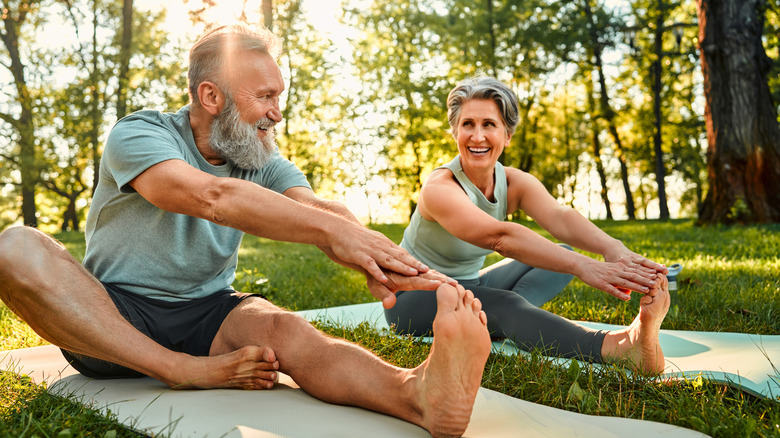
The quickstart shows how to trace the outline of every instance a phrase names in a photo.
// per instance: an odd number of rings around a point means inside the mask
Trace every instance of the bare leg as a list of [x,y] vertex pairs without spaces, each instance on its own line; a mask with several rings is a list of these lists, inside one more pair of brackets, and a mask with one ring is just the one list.
[[[0,234],[0,299],[42,337],[53,344],[71,351],[116,363],[136,370],[176,387],[247,387],[246,375],[260,376],[268,379],[278,365],[272,350],[266,347],[250,347],[219,357],[198,358],[166,349],[139,332],[121,316],[100,282],[92,276],[57,242],[38,230],[26,227],[13,227]],[[263,382],[258,382],[254,376],[253,385],[268,386]]]
[[653,288],[640,299],[640,309],[639,313],[630,326],[623,330],[608,333],[604,339],[601,353],[605,361],[626,361],[637,370],[650,374],[658,374],[664,371],[665,365],[664,356],[659,341],[660,327],[670,305],[670,299],[666,276],[662,274],[657,274],[658,280]]
[[276,352],[281,371],[291,376],[301,388],[316,398],[333,403],[358,406],[398,417],[426,428],[435,436],[460,436],[467,427],[484,368],[491,346],[484,313],[478,300],[468,291],[444,284],[436,292],[439,308],[434,324],[434,340],[429,357],[419,366],[413,369],[403,369],[388,364],[366,350],[348,342],[326,336],[298,315],[281,310],[266,301],[248,299],[229,314],[212,344],[211,354],[220,354],[248,345],[268,345]]

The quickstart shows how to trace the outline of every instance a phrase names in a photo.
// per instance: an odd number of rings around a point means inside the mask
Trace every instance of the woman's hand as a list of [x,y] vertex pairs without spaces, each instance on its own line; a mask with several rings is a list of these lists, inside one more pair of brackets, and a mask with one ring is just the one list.
[[391,271],[383,270],[388,280],[389,281],[383,283],[379,281],[373,276],[366,272],[367,285],[372,295],[382,302],[384,308],[388,309],[393,307],[396,302],[395,293],[399,291],[412,290],[436,290],[441,284],[446,283],[450,284],[454,286],[457,282],[445,275],[433,270],[413,276],[406,276]]
[[621,242],[617,240],[617,243],[608,250],[603,255],[606,262],[621,263],[632,269],[640,270],[644,273],[651,274],[661,273],[665,275],[668,274],[668,270],[665,266],[652,261],[643,256],[637,254],[629,249]]
[[591,258],[580,268],[580,272],[577,276],[588,285],[606,292],[622,300],[630,300],[630,291],[636,291],[644,294],[648,292],[650,288],[655,286],[657,272],[635,262],[631,266],[622,262],[602,262]]

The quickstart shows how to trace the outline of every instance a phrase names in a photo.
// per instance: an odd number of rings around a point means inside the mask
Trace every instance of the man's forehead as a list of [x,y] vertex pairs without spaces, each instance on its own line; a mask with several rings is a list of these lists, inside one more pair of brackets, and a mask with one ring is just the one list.
[[272,93],[276,92],[281,93],[285,87],[284,82],[280,68],[273,57],[266,53],[246,52],[233,59],[236,61],[232,68],[227,65],[228,74],[231,80],[237,82],[246,82],[248,79],[252,81],[251,85],[247,84],[254,90],[259,93]]

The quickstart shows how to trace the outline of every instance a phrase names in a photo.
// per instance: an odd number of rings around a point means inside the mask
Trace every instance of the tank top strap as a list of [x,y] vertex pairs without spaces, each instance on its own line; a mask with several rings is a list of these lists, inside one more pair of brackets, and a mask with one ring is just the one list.
[[460,161],[460,154],[450,162],[441,166],[440,168],[446,168],[452,172],[456,179],[472,201],[483,210],[492,210],[492,215],[502,221],[507,215],[507,199],[508,193],[506,175],[504,167],[500,162],[496,162],[494,170],[495,183],[494,194],[495,202],[489,201],[484,195],[468,177],[463,170]]

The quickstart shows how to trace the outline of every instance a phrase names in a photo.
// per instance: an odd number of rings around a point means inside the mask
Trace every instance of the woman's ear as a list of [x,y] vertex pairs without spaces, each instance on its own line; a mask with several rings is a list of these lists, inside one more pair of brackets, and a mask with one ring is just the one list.
[[222,91],[215,83],[208,81],[203,81],[198,87],[198,97],[200,104],[207,112],[213,116],[217,116],[222,110],[225,100]]

